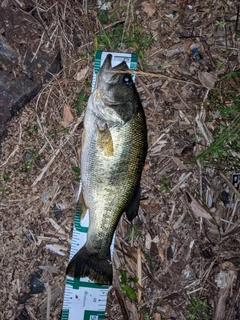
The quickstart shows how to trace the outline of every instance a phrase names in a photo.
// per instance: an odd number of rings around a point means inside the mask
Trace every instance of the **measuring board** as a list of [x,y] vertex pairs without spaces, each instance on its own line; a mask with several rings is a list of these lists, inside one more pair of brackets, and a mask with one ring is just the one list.
[[[104,320],[107,297],[109,286],[105,285],[101,286],[96,284],[86,277],[78,279],[66,276],[66,280],[61,320]],[[81,208],[78,204],[75,213],[71,248],[69,261],[85,243],[87,235],[89,222],[89,216],[88,212],[82,220],[81,217]],[[98,72],[108,53],[112,53],[112,65],[113,67],[124,61],[125,61],[130,69],[136,70],[138,57],[137,54],[106,52],[105,52],[96,51],[94,65],[94,70],[92,84],[92,92],[95,85],[97,72]],[[114,244],[112,242],[111,249],[112,253]],[[79,194],[81,190],[81,184],[80,182]],[[136,78],[133,75],[133,80]]]

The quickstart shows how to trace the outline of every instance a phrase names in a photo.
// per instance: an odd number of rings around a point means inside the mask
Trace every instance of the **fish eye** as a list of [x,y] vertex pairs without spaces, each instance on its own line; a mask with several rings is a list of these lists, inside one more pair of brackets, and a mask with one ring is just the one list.
[[123,80],[124,83],[128,85],[132,84],[132,78],[130,74],[126,74],[128,75],[124,75]]

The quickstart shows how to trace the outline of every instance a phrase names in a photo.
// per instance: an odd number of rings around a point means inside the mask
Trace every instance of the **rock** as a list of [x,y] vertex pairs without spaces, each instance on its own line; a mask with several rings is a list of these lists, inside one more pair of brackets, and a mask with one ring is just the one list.
[[5,128],[7,120],[16,115],[18,111],[26,105],[40,90],[43,84],[51,78],[53,74],[58,73],[61,69],[61,58],[58,46],[54,46],[49,38],[49,43],[42,41],[47,38],[41,36],[47,34],[46,27],[48,16],[45,17],[45,27],[39,18],[37,19],[37,15],[34,1],[26,0],[19,2],[9,0],[6,5],[0,3],[0,100],[0,143],[6,132]]

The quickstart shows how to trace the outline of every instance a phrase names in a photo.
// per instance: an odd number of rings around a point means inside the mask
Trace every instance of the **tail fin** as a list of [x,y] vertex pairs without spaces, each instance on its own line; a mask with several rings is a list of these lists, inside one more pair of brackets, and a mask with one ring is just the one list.
[[72,277],[77,278],[84,277],[88,277],[97,284],[104,285],[112,285],[112,278],[113,274],[110,256],[110,251],[108,255],[103,256],[98,253],[90,253],[87,249],[85,244],[75,255],[71,260],[68,265],[66,272],[66,274]]

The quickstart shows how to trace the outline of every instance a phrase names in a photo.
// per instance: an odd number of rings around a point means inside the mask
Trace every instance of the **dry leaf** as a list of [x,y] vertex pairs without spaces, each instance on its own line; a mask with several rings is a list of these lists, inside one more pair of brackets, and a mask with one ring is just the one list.
[[1,7],[5,9],[8,5],[8,0],[3,0],[2,5],[1,3]]
[[85,78],[88,72],[89,68],[89,66],[86,66],[85,68],[75,74],[74,79],[78,81],[79,81]]
[[210,214],[208,212],[189,192],[187,194],[191,199],[190,205],[192,210],[195,215],[195,216],[200,217],[207,218],[205,219],[211,220],[212,218]]
[[145,239],[145,248],[148,250],[150,250],[151,246],[152,238],[151,240],[151,235],[148,233],[147,232]]
[[217,80],[218,79],[216,75],[211,74],[207,72],[203,72],[199,71],[198,74],[198,78],[200,82],[201,82],[203,86],[210,90],[215,86],[215,83]]
[[188,54],[192,53],[191,52],[191,48],[190,48],[193,43],[194,42],[190,39],[186,39],[184,43],[184,52]]
[[181,160],[177,157],[174,157],[173,155],[172,159],[175,163],[179,169],[183,170],[187,170],[186,166],[185,166]]
[[227,261],[223,262],[220,266],[222,270],[231,270],[235,271],[236,269],[235,265],[231,262],[230,261]]
[[156,5],[154,0],[149,0],[148,2],[144,2],[142,5],[143,10],[146,14],[147,12],[148,17],[152,17],[156,11]]
[[158,252],[158,254],[162,262],[162,264],[165,260],[165,251],[169,245],[168,241],[168,237],[166,235],[162,235],[158,242],[157,246]]
[[143,171],[145,172],[149,170],[150,166],[147,162],[144,166]]
[[159,313],[155,313],[154,316],[154,320],[161,320],[162,319],[160,314]]
[[150,207],[151,206],[147,203],[145,203],[141,202],[140,205],[143,210],[148,211]]
[[66,104],[64,104],[63,111],[63,121],[60,121],[60,124],[65,127],[67,127],[72,121],[73,123],[74,117],[72,113],[71,108]]
[[155,236],[152,240],[153,243],[158,243],[159,241],[159,237],[157,236]]
[[233,77],[232,76],[229,80],[230,85],[235,89],[239,86],[238,85],[236,81],[235,81]]

